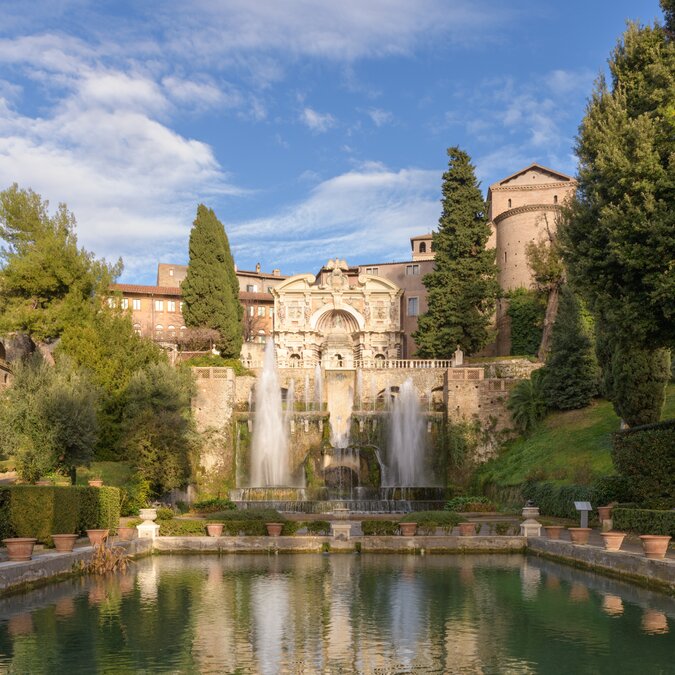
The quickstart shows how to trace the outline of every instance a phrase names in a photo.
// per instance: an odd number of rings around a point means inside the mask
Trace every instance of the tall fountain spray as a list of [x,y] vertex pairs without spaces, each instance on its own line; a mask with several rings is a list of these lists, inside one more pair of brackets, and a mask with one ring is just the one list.
[[314,380],[314,398],[315,410],[320,411],[322,408],[323,386],[321,366],[318,362],[315,367]]
[[420,407],[420,402],[411,378],[407,378],[400,388],[398,396],[391,405],[388,439],[387,465],[382,484],[386,487],[409,487],[430,485],[425,467],[425,449],[426,445],[425,422]]
[[304,387],[304,406],[305,412],[309,411],[310,401],[310,397],[309,384],[310,380],[309,376],[309,372],[305,372]]
[[287,387],[286,402],[286,407],[284,419],[284,425],[286,430],[290,430],[291,422],[293,417],[295,405],[295,381],[291,378]]
[[265,350],[263,368],[255,387],[255,407],[251,454],[251,486],[256,487],[290,486],[289,450],[288,433],[282,407],[282,397],[276,363],[274,341],[268,340]]

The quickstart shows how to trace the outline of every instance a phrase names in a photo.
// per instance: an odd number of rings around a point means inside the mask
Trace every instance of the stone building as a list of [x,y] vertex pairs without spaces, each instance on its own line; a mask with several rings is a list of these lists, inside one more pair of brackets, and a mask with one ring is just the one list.
[[0,341],[0,389],[9,386],[12,378],[12,373],[8,362],[7,361],[6,352],[4,344]]

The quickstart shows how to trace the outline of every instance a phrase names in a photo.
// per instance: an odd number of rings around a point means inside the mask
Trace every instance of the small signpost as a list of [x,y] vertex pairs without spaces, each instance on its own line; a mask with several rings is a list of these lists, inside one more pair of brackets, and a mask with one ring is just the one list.
[[576,510],[580,512],[580,527],[584,528],[588,528],[588,515],[592,508],[590,502],[586,501],[575,501],[574,504]]

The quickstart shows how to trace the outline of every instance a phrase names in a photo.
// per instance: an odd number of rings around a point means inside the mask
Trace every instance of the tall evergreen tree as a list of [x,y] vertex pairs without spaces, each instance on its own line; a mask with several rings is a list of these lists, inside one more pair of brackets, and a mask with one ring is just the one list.
[[187,327],[210,328],[217,330],[220,336],[216,346],[226,358],[239,358],[242,342],[242,308],[238,297],[239,288],[228,240],[222,224],[212,210],[200,203],[190,236],[189,249],[189,261],[187,275],[181,287],[184,304],[184,316]]
[[[630,357],[631,351],[639,352],[642,366],[655,370],[646,378],[657,386],[667,359],[665,351],[675,343],[675,230],[675,67],[675,49],[672,0],[661,0],[667,24],[650,26],[630,25],[610,58],[611,85],[599,79],[581,125],[577,145],[579,169],[577,198],[566,212],[560,232],[563,252],[572,279],[598,318],[599,328],[609,340],[602,340],[603,369],[617,371],[619,361]],[[631,391],[630,377],[639,375],[634,368],[622,371],[622,386],[617,388],[616,373],[603,377],[605,384],[614,382],[610,394],[619,415],[626,408],[625,394]],[[658,419],[659,411],[634,416],[635,422]],[[659,395],[649,397],[655,406],[663,397]],[[640,379],[648,375],[641,371]]]
[[551,408],[563,410],[586,407],[597,392],[598,377],[597,366],[593,350],[593,341],[587,323],[583,320],[581,303],[568,286],[562,286],[557,316],[553,329],[551,348],[543,376],[543,389],[547,404]]
[[428,312],[419,318],[419,327],[413,337],[419,346],[420,357],[449,358],[459,344],[467,353],[476,353],[491,339],[489,328],[498,290],[494,250],[485,248],[491,232],[487,217],[486,203],[483,199],[469,155],[456,146],[447,150],[449,158],[448,169],[443,175],[442,198],[443,207],[438,230],[433,236],[433,249],[435,253],[435,268],[422,281],[428,290]]

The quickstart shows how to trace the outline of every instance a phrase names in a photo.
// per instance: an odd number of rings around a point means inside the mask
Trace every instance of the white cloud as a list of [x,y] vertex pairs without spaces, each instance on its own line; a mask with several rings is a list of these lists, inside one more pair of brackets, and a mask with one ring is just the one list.
[[370,108],[367,112],[374,124],[379,127],[392,123],[393,119],[393,115],[391,112],[387,111],[377,108]]
[[305,107],[300,115],[300,119],[311,131],[318,133],[323,133],[334,127],[336,124],[336,119],[329,113],[321,113],[309,107]]
[[162,79],[162,84],[171,98],[178,103],[198,108],[225,107],[236,107],[242,104],[243,97],[235,88],[230,86],[224,90],[206,79],[202,81],[172,76],[167,76]]

